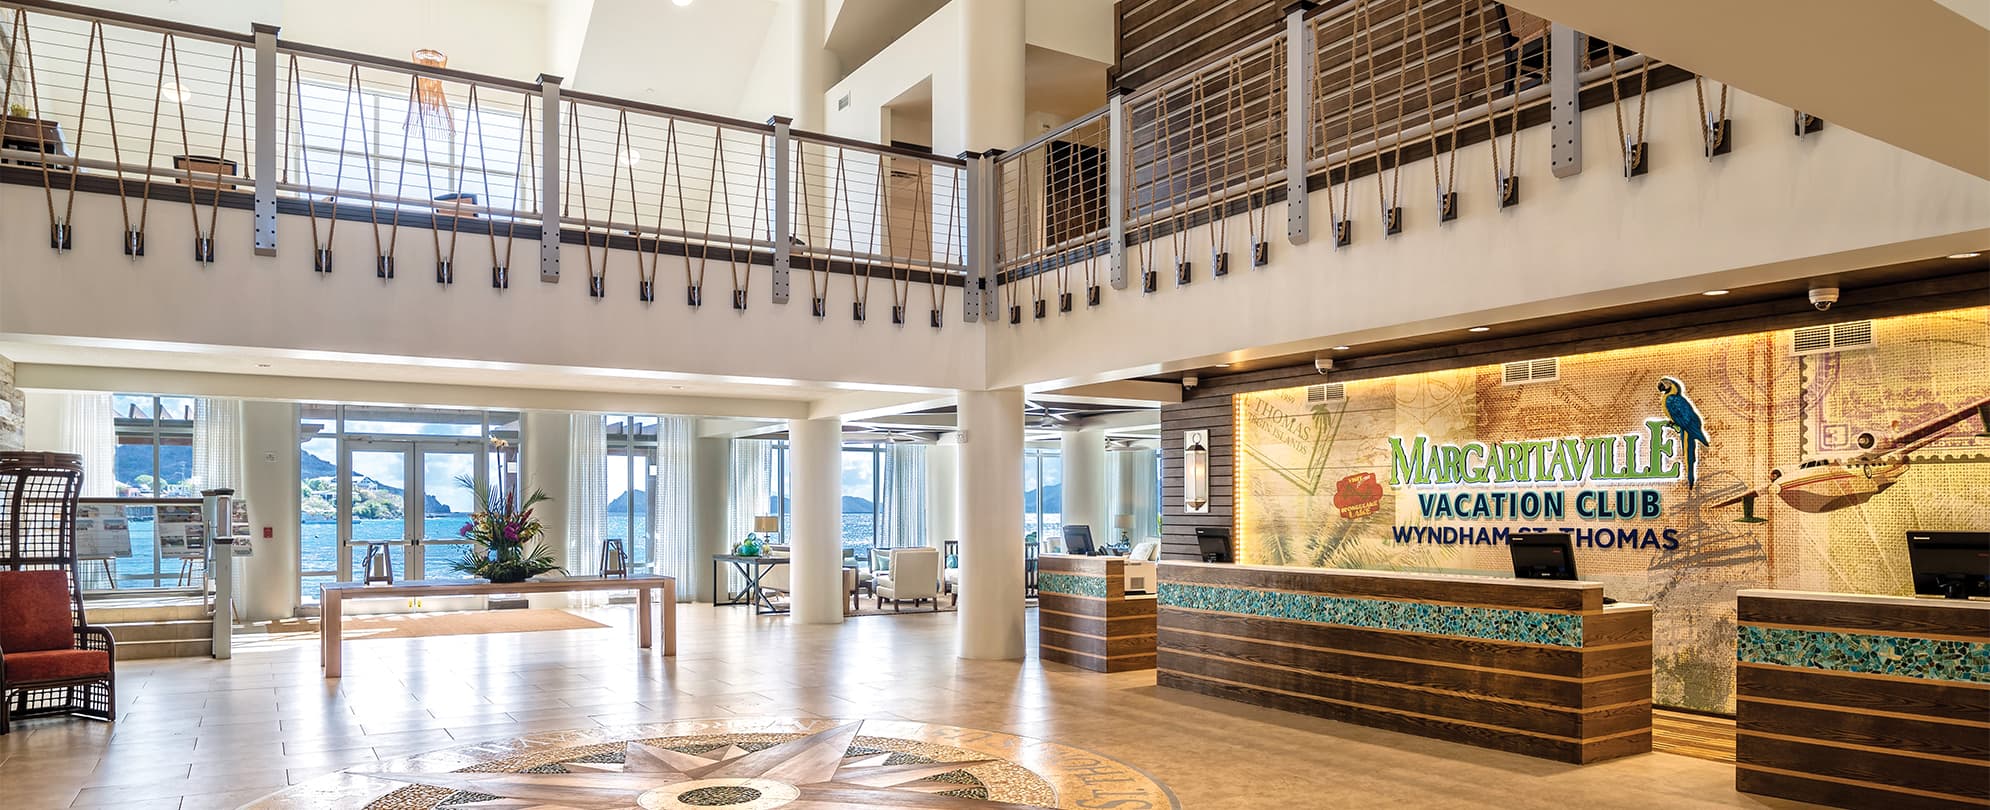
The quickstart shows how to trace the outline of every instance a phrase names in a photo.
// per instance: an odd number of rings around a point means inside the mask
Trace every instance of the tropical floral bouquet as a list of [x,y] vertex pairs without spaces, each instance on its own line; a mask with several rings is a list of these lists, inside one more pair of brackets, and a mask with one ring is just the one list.
[[516,583],[550,571],[563,571],[537,540],[543,532],[542,524],[533,514],[534,506],[552,500],[540,490],[535,489],[520,502],[514,493],[495,494],[490,488],[478,489],[471,476],[459,476],[458,483],[477,492],[477,509],[459,531],[460,535],[472,543],[462,557],[450,565],[454,571],[499,583]]

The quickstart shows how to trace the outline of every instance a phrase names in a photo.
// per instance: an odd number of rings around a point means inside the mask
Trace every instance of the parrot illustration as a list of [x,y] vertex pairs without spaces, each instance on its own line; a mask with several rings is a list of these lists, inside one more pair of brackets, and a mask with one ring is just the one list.
[[1697,453],[1696,445],[1710,445],[1703,428],[1702,418],[1696,407],[1686,395],[1683,382],[1673,376],[1660,377],[1657,387],[1661,393],[1664,407],[1673,428],[1677,429],[1685,446],[1685,465],[1688,488],[1692,489],[1696,482]]

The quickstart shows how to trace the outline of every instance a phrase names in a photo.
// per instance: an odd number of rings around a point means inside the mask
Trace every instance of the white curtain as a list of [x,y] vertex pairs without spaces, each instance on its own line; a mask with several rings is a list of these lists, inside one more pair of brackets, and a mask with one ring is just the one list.
[[693,488],[692,446],[695,439],[695,419],[679,416],[661,416],[656,433],[655,478],[650,482],[648,511],[650,526],[652,557],[656,573],[677,578],[677,601],[690,602],[695,598],[704,567],[697,564],[696,542],[692,528]]
[[[86,497],[112,497],[118,494],[115,475],[116,443],[114,422],[115,414],[110,393],[55,394],[52,401],[57,404],[51,451],[81,455],[85,471],[82,495]],[[38,414],[32,418],[42,419]]]
[[[726,546],[727,551],[753,531],[755,516],[778,513],[778,472],[773,441],[768,440],[736,439],[730,442]],[[743,584],[730,566],[722,568],[725,581],[715,583],[715,590],[721,597],[726,593],[738,591]]]
[[[1133,518],[1133,528],[1127,531],[1132,542],[1159,537],[1158,506],[1156,499],[1156,450],[1149,448],[1134,448],[1108,452],[1108,484],[1113,512],[1105,523],[1112,527],[1118,514],[1130,514]],[[1119,530],[1114,528],[1109,536],[1116,541],[1119,536]]]
[[242,485],[241,458],[242,409],[240,400],[224,398],[199,398],[195,402],[192,444],[192,484],[196,491],[221,488],[239,489]]
[[591,576],[599,573],[600,543],[604,529],[603,520],[609,498],[607,442],[604,417],[598,414],[571,414],[571,444],[573,455],[567,482],[565,512],[567,568],[571,576]]
[[912,443],[893,443],[886,446],[883,462],[883,479],[880,486],[881,535],[878,539],[881,546],[889,548],[932,545],[925,531],[927,504],[927,445]]

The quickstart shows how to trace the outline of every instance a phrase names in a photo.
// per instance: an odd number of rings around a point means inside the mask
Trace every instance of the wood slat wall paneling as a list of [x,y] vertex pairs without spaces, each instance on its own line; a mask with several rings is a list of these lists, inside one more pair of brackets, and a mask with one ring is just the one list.
[[1114,88],[1139,89],[1174,72],[1207,61],[1246,41],[1274,34],[1283,25],[1283,10],[1290,0],[1122,0],[1116,3],[1117,37],[1114,66],[1109,72],[1108,80]]
[[1152,596],[1126,594],[1124,587],[1124,559],[1050,554],[1039,559],[1039,658],[1101,672],[1116,672],[1155,667],[1156,601]]
[[1161,563],[1156,676],[1160,685],[1291,711],[1577,763],[1651,750],[1651,609],[1641,605],[1601,606],[1601,585],[1171,562]]
[[1737,596],[1738,632],[1736,784],[1738,790],[1848,808],[1990,807],[1990,603],[1751,590]]

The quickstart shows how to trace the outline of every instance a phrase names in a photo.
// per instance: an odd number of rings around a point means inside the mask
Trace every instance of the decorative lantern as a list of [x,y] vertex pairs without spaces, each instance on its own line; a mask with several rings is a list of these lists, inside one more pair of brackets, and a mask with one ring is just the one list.
[[600,573],[602,577],[627,577],[629,573],[627,557],[622,540],[612,538],[604,541],[601,552]]
[[1209,502],[1209,439],[1207,430],[1194,430],[1185,432],[1184,443],[1184,505],[1186,513],[1197,514],[1207,513]]
[[365,574],[364,585],[381,584],[393,585],[394,580],[391,562],[391,548],[389,544],[380,542],[367,543],[363,567]]

